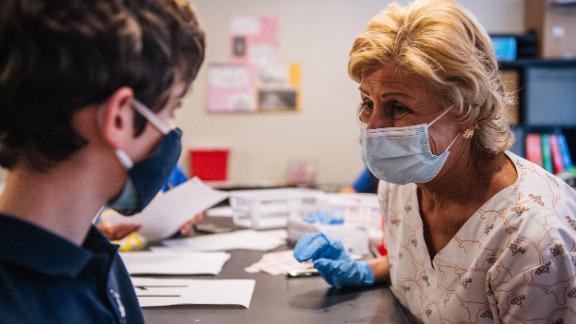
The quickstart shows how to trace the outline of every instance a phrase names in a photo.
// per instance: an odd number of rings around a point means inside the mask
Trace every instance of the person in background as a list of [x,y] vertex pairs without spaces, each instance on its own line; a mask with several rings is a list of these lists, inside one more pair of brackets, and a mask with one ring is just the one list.
[[172,126],[174,111],[194,80],[203,61],[205,48],[204,34],[188,1],[179,0],[129,1],[104,0],[84,1],[5,0],[0,3],[0,165],[9,170],[5,188],[0,197],[0,322],[8,323],[144,323],[143,317],[128,274],[115,248],[92,224],[94,216],[105,205],[127,215],[141,212],[165,183],[178,160],[181,150],[181,131]]
[[340,244],[323,233],[306,234],[296,245],[294,255],[300,261],[312,260],[324,279],[333,286],[365,286],[388,282],[393,293],[418,321],[436,323],[575,323],[576,317],[576,192],[561,180],[538,166],[508,151],[514,139],[506,119],[505,100],[494,51],[487,33],[470,13],[455,1],[447,0],[416,1],[405,6],[393,4],[370,20],[366,29],[354,42],[349,59],[349,75],[360,84],[362,110],[359,115],[364,158],[370,170],[380,180],[379,195],[387,222],[385,237],[388,255],[369,261],[354,261]]
[[368,168],[365,168],[362,172],[356,179],[352,185],[341,188],[340,193],[376,193],[378,186],[378,179],[372,174]]
[[166,192],[173,188],[174,188],[187,181],[188,179],[181,167],[177,164],[176,166],[171,173],[168,179],[162,188],[162,192]]

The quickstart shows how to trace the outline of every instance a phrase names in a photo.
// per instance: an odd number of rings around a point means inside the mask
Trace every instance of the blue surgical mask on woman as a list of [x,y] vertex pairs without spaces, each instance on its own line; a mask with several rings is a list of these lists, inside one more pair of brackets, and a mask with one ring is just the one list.
[[169,177],[169,176],[176,165],[182,149],[181,140],[181,131],[177,128],[168,129],[152,111],[135,99],[133,102],[133,108],[145,118],[164,135],[162,140],[157,147],[151,156],[144,160],[136,163],[133,163],[129,156],[121,149],[116,150],[116,155],[121,163],[128,171],[128,178],[120,194],[108,203],[109,207],[126,216],[135,214],[143,210],[155,196]]
[[366,124],[361,122],[361,129],[362,151],[367,166],[374,176],[384,181],[397,184],[418,183],[426,183],[432,180],[442,168],[449,154],[449,150],[457,138],[455,137],[443,153],[436,155],[432,153],[429,143],[429,128],[450,110],[448,108],[429,124],[420,124],[411,126],[368,129]]

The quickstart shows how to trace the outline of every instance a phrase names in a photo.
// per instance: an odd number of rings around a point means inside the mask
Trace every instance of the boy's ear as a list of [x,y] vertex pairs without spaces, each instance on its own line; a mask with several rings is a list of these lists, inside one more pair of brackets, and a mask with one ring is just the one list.
[[117,149],[125,146],[128,141],[133,138],[134,122],[134,112],[131,104],[134,96],[132,88],[127,87],[121,87],[112,94],[104,105],[103,110],[101,114],[100,125],[102,132],[103,140],[114,148]]

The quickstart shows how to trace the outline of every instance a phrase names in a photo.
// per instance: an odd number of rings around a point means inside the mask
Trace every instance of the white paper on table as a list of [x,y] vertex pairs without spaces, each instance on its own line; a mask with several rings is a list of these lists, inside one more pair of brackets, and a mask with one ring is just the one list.
[[273,252],[264,254],[260,260],[245,269],[245,271],[249,273],[264,272],[273,275],[279,275],[286,274],[291,271],[298,270],[307,270],[313,267],[312,266],[311,262],[307,262],[301,263],[297,261],[293,255],[293,250],[286,250],[288,251]]
[[252,250],[263,251],[270,250],[285,244],[286,240],[286,230],[259,231],[251,230],[243,230],[230,233],[204,235],[188,238],[167,240],[163,241],[163,245],[175,250],[196,251],[220,251],[235,250],[239,249],[244,250]]
[[131,279],[141,307],[148,307],[178,305],[238,305],[249,308],[255,285],[255,280],[250,279],[224,280],[171,279],[139,277],[132,277]]
[[152,252],[145,251],[141,252],[130,252],[120,253],[123,261],[129,273],[133,275],[140,274],[169,275],[196,275],[205,274],[216,275],[220,273],[224,264],[230,259],[230,254],[222,252],[200,253],[189,253],[159,252]]
[[129,222],[142,224],[139,233],[150,241],[155,241],[166,238],[176,233],[181,226],[197,214],[218,203],[227,198],[227,194],[213,189],[206,185],[195,177],[186,182],[160,195],[155,199],[140,213],[133,216],[127,217],[114,213],[105,217],[104,220],[113,223],[122,223]]
[[233,218],[234,214],[232,207],[226,206],[222,207],[216,207],[208,209],[205,213],[205,216],[210,217],[212,217]]

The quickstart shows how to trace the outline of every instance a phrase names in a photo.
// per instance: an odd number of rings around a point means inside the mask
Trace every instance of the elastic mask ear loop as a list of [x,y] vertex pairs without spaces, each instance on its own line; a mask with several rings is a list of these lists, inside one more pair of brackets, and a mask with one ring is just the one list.
[[[451,106],[445,110],[438,116],[432,121],[428,124],[428,127],[432,126],[435,123],[441,118],[450,110],[454,107],[452,106]],[[453,139],[446,149],[445,148],[444,152],[451,150],[450,149],[453,145],[458,137],[459,134],[457,134]]]
[[454,138],[446,149],[445,151],[449,151],[452,146],[455,142],[459,135],[459,132]]
[[450,110],[452,109],[452,106],[450,107],[445,110],[438,116],[432,121],[428,124],[428,127],[432,126],[435,123],[441,118]]
[[155,127],[164,135],[168,134],[170,130],[168,129],[152,111],[136,99],[134,97],[133,102],[133,108],[139,113],[143,116]]
[[115,150],[115,153],[118,159],[123,166],[128,170],[132,168],[134,163],[133,163],[131,159],[125,151],[119,148]]

